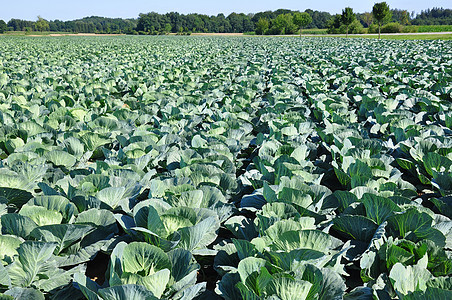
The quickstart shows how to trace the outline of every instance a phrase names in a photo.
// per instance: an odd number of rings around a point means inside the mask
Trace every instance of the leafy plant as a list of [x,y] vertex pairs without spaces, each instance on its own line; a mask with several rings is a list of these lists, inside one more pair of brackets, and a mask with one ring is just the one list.
[[[6,37],[0,41],[0,260],[0,299],[212,299],[220,297],[227,299],[449,299],[451,291],[452,175],[450,42],[444,41],[379,41],[359,39],[296,39],[289,37],[254,38],[149,36],[105,37],[57,37],[37,39]],[[296,32],[296,16],[282,14],[270,24],[260,21],[262,33]],[[349,25],[349,33],[360,29],[356,22]],[[334,27],[346,33],[345,24]]]

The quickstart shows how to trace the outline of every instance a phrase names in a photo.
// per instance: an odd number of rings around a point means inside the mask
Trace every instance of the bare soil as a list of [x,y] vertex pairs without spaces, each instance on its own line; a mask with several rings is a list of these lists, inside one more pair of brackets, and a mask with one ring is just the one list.
[[193,33],[190,35],[197,36],[242,36],[245,34],[241,33]]
[[70,36],[116,36],[125,35],[123,34],[102,34],[88,33],[84,33],[70,34],[72,33],[63,34],[58,33],[58,34],[39,35],[29,34],[31,35],[26,35],[24,36],[35,37],[42,37],[49,36],[53,37]]

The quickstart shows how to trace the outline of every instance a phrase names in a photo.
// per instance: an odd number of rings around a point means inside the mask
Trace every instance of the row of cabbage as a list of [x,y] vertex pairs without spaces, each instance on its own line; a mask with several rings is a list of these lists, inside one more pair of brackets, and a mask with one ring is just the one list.
[[[8,38],[0,41],[0,214],[1,218],[0,255],[0,287],[6,299],[212,299],[222,297],[226,299],[416,299],[450,297],[452,268],[451,157],[451,44],[447,42],[404,42],[320,39],[251,38],[151,38],[147,37],[75,38],[39,39]],[[102,253],[109,255],[105,273],[96,279],[89,268]]]

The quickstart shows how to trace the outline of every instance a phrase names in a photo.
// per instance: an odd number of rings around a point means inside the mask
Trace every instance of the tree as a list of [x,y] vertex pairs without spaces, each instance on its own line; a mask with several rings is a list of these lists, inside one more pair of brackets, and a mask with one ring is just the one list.
[[226,18],[228,19],[230,24],[232,27],[232,31],[237,33],[244,32],[243,29],[243,19],[245,15],[243,14],[232,13]]
[[166,23],[164,31],[166,32],[164,33],[170,33],[172,29],[172,27],[170,23]]
[[310,9],[306,9],[305,12],[309,14],[312,18],[312,23],[308,24],[305,28],[327,28],[328,26],[328,21],[332,18],[331,14],[327,12],[323,12]]
[[41,32],[44,31],[49,30],[49,23],[44,19],[40,16],[38,16],[38,21],[36,21],[35,26],[36,30]]
[[267,31],[269,27],[269,21],[265,18],[260,18],[256,24],[256,31],[255,29],[256,34],[260,35],[264,35]]
[[2,20],[0,20],[0,34],[5,33],[3,32],[7,31],[8,28],[6,22]]
[[387,3],[386,2],[382,2],[380,3],[376,3],[373,7],[372,12],[373,16],[377,23],[378,27],[379,39],[380,39],[381,26],[386,22],[390,20],[391,19],[391,15],[389,7]]
[[410,21],[410,14],[407,10],[395,9],[391,9],[390,11],[392,16],[391,17],[391,21],[400,23],[402,25],[409,25]]
[[347,7],[343,10],[342,11],[341,20],[344,25],[346,25],[346,37],[348,37],[348,33],[349,27],[356,18],[355,14],[353,13],[353,9],[349,7]]
[[297,12],[293,14],[293,23],[300,28],[300,38],[302,33],[302,28],[303,28],[308,25],[313,21],[311,16],[306,12],[301,13]]
[[12,28],[13,31],[24,31],[25,29],[25,27],[32,27],[34,23],[33,21],[29,21],[17,19],[10,19],[12,20],[8,21],[7,26]]
[[289,13],[285,14],[281,14],[276,17],[277,18],[272,21],[272,25],[270,29],[270,34],[277,34],[275,35],[284,34],[292,34],[296,32],[297,28],[293,22],[292,17],[293,16]]
[[410,14],[406,11],[408,10],[403,10],[402,13],[400,23],[402,25],[410,25]]
[[416,16],[414,12],[411,16],[412,21],[410,22],[414,25],[448,25],[452,24],[452,9],[436,8],[428,9],[424,11],[420,11],[422,12]]
[[251,32],[255,30],[254,24],[251,20],[251,15],[249,15],[245,18],[244,19],[243,24],[243,28],[244,32]]
[[367,27],[368,27],[372,24],[373,18],[372,14],[368,12],[365,12],[362,16],[362,18],[366,26]]

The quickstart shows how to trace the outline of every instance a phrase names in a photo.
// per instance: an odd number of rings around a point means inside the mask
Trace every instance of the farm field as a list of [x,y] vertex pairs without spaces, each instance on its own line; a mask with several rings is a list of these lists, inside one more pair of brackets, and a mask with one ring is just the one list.
[[113,37],[0,37],[0,299],[228,299],[318,299],[322,300],[341,299],[452,299],[452,42],[328,38],[258,37],[180,37],[119,36]]
[[[404,41],[409,40],[441,40],[443,41],[452,40],[452,33],[443,33],[431,32],[429,33],[409,33],[385,34],[381,34],[381,39],[398,40]],[[378,39],[378,34],[349,34],[348,38]],[[336,37],[346,38],[346,35],[333,35]]]
[[416,28],[417,32],[443,32],[452,31],[452,25],[423,25],[419,26],[412,26]]

